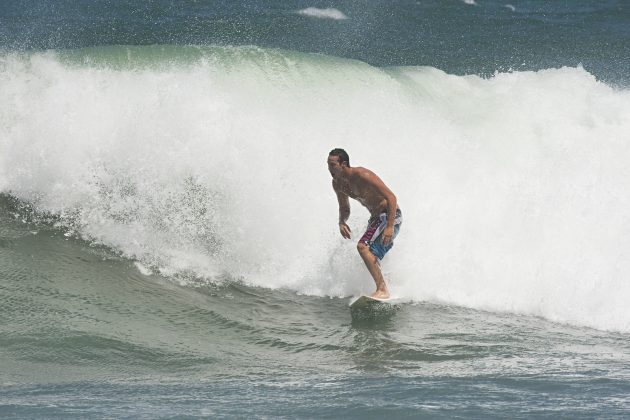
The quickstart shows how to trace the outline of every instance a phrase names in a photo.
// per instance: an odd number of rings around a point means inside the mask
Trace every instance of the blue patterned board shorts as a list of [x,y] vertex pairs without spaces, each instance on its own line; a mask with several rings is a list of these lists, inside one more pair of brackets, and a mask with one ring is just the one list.
[[394,224],[394,230],[392,240],[389,245],[385,246],[382,242],[382,233],[387,225],[387,212],[383,212],[378,216],[374,216],[369,219],[367,229],[359,241],[359,243],[363,243],[369,246],[370,251],[381,261],[385,255],[393,246],[393,241],[398,234],[402,223],[402,215],[400,209],[397,209]]

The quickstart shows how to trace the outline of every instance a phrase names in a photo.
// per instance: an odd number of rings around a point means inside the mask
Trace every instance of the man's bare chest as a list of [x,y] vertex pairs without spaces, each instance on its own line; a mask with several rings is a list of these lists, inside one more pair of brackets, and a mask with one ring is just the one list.
[[344,194],[349,196],[350,198],[357,199],[363,198],[364,194],[364,192],[359,186],[353,185],[350,183],[343,183],[339,185],[339,190]]

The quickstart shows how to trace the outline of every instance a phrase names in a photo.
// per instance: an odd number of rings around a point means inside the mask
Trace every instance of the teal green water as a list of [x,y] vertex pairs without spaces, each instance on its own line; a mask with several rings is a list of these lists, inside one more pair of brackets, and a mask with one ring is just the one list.
[[[21,3],[4,2],[0,7],[0,47],[11,50],[53,49],[60,50],[109,45],[213,45],[234,46],[249,45],[323,54],[355,59],[377,66],[425,65],[439,68],[450,73],[492,75],[495,71],[532,70],[582,65],[598,77],[615,83],[628,84],[630,47],[629,6],[624,0],[592,0],[556,1],[524,0],[515,1],[493,0],[466,2],[462,0],[439,0],[376,2],[345,0],[323,3],[300,0],[284,1],[275,0],[234,2],[230,1],[197,1],[175,2],[169,0],[139,1],[55,1],[29,0]],[[338,20],[321,13],[319,18],[301,13],[310,7],[322,10],[332,8],[347,18]]]
[[181,285],[158,275],[142,275],[132,263],[110,251],[67,236],[49,226],[24,223],[12,216],[11,205],[3,198],[0,214],[0,290],[2,295],[0,335],[1,395],[0,413],[5,418],[164,417],[177,416],[370,417],[393,416],[493,417],[568,416],[573,418],[598,416],[623,417],[628,409],[630,352],[627,335],[556,324],[538,318],[476,311],[464,308],[423,303],[403,304],[396,310],[374,319],[352,319],[348,306],[349,299],[301,296],[291,291],[251,287],[226,279],[221,285]]
[[[308,1],[27,0],[0,4],[0,418],[42,418],[627,418],[630,410],[629,208],[630,163],[630,6],[625,0],[533,0]],[[386,312],[350,313],[351,298],[373,287],[352,243],[341,241],[336,231],[337,208],[324,160],[332,147],[347,147],[354,162],[374,169],[398,195],[406,220],[383,269],[399,302]],[[350,222],[355,236],[364,226],[367,212],[355,205]]]

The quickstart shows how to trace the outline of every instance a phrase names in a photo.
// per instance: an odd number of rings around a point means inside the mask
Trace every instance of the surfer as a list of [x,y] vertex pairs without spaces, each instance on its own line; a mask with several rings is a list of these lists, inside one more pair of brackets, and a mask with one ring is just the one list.
[[350,214],[349,197],[359,201],[370,213],[367,229],[357,244],[358,251],[376,284],[376,290],[370,297],[385,299],[389,298],[389,292],[380,268],[380,262],[386,253],[392,248],[394,239],[397,235],[402,221],[402,214],[397,205],[397,199],[393,193],[376,174],[366,168],[358,167],[350,167],[349,157],[345,150],[336,148],[330,152],[327,161],[329,170],[333,178],[332,185],[339,203],[339,229],[342,236],[347,239],[351,239],[351,231],[346,222]]

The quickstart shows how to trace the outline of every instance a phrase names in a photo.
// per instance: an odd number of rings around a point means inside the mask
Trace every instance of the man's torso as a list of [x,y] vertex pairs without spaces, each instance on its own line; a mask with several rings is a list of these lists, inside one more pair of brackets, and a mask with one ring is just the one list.
[[349,176],[346,182],[335,181],[336,189],[361,203],[365,207],[366,207],[372,216],[376,216],[387,209],[387,201],[383,195],[361,177],[361,175],[368,176],[377,176],[365,168],[357,167],[353,169],[355,172]]

